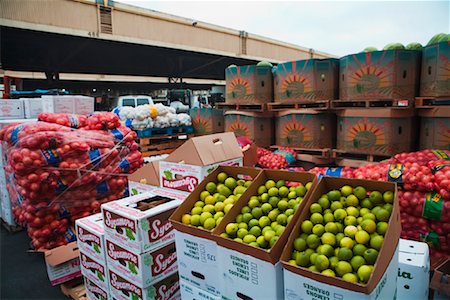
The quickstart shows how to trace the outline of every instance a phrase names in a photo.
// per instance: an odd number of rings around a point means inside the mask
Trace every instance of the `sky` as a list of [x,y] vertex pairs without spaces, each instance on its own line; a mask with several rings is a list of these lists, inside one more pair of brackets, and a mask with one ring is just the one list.
[[426,43],[434,34],[442,32],[450,33],[450,1],[299,1],[161,1],[139,0],[115,0],[120,2],[226,27],[263,36],[340,56],[358,52],[369,46],[373,46],[379,49],[392,42],[399,42],[405,44],[412,42]]

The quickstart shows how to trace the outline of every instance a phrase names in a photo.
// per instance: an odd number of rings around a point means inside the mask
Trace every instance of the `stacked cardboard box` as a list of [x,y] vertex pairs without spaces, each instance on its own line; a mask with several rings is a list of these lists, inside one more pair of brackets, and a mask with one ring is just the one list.
[[150,191],[102,205],[103,222],[105,230],[105,250],[107,273],[111,296],[116,300],[143,299],[179,299],[179,294],[178,268],[175,248],[173,228],[168,220],[169,216],[180,204],[188,194],[182,192],[154,187]]

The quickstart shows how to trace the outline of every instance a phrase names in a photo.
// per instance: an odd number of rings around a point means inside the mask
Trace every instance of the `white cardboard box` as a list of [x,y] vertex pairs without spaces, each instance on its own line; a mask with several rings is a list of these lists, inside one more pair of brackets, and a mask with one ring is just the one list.
[[218,275],[223,284],[222,295],[222,299],[283,299],[284,292],[283,287],[283,272],[281,263],[274,264],[221,246],[218,246],[218,260],[220,267],[220,272]]
[[55,113],[66,113],[71,114],[75,113],[75,105],[73,96],[43,96],[41,97],[42,101],[42,107],[43,105],[42,111],[44,112]]
[[94,98],[92,97],[77,95],[74,96],[74,113],[82,115],[89,115],[93,113],[94,111]]
[[[130,251],[137,253],[143,253],[170,243],[174,240],[173,228],[168,219],[172,213],[186,197],[187,193],[166,189],[158,188],[151,191],[104,204],[101,206],[105,227],[105,235],[107,240],[113,241],[118,245]],[[145,200],[158,198],[159,197],[165,197],[173,200],[141,212],[137,207],[138,203]]]
[[0,119],[23,119],[24,117],[24,110],[23,101],[20,99],[2,99],[0,102]]
[[220,297],[222,281],[220,276],[218,276],[220,271],[219,266],[219,261],[217,255],[217,245],[215,241],[202,238],[184,233],[176,230],[175,233],[175,238],[179,273],[180,279],[191,286],[205,291],[214,296]]
[[52,249],[44,252],[47,271],[49,279],[52,285],[57,285],[70,280],[81,276],[80,263],[79,252],[76,241],[69,244]]
[[25,118],[29,119],[32,118],[37,118],[40,113],[43,112],[43,102],[42,98],[23,98]]
[[106,260],[105,251],[106,248],[105,245],[104,228],[103,217],[101,213],[99,213],[80,219],[76,220],[77,241],[80,252],[84,253],[96,260],[105,264]]
[[93,282],[101,288],[105,290],[108,288],[108,270],[107,266],[104,262],[100,262],[90,257],[84,253],[80,252],[80,261],[81,273],[87,278]]
[[174,273],[176,273],[178,268],[176,251],[175,248],[175,243],[172,243],[155,250],[140,254],[131,252],[115,244],[114,242],[107,239],[106,243],[107,251],[107,264],[110,269],[136,285],[144,288],[169,276]]
[[380,281],[371,294],[365,294],[326,284],[306,277],[300,276],[286,269],[283,270],[284,274],[284,299],[289,300],[297,300],[301,299],[305,300],[326,299],[352,300],[395,299],[397,284],[398,258],[398,247],[389,265]]
[[176,273],[146,288],[142,288],[127,280],[117,273],[112,270],[109,270],[110,286],[110,292],[113,299],[118,300],[176,300],[180,299],[180,290],[178,274]]
[[397,289],[397,299],[403,300],[416,299],[428,299],[430,275],[429,273],[430,269],[429,248],[426,243],[400,239],[399,246],[399,263]]
[[219,296],[216,296],[207,292],[204,291],[190,284],[185,282],[181,279],[180,278],[180,282],[181,298],[184,300],[218,300],[223,299]]
[[110,297],[109,290],[109,284],[108,282],[108,287],[106,290],[101,288],[93,282],[88,279],[89,278],[84,277],[85,288],[86,290],[87,295],[89,298],[89,300],[108,300],[113,299]]

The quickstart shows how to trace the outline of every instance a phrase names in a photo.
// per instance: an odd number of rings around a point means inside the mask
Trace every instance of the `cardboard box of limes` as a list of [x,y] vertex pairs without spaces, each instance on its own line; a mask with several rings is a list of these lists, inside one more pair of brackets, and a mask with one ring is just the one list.
[[401,228],[395,183],[330,177],[322,177],[305,206],[293,228],[281,257],[283,266],[285,296],[294,299],[317,299],[321,297],[337,297],[342,300],[355,299],[395,299],[397,279],[398,259],[398,247]]
[[172,215],[170,219],[175,229],[175,237],[180,279],[215,296],[221,296],[221,281],[218,273],[217,244],[211,237],[212,230],[238,200],[239,194],[245,195],[246,186],[251,184],[250,178],[255,179],[262,170],[251,168],[224,166],[220,166],[201,182]]
[[303,207],[312,191],[318,182],[315,174],[303,172],[293,172],[269,170],[264,170],[256,179],[213,232],[218,244],[218,262],[221,270],[217,275],[224,284],[222,295],[223,299],[283,299],[283,278],[282,269],[279,259],[290,232]]

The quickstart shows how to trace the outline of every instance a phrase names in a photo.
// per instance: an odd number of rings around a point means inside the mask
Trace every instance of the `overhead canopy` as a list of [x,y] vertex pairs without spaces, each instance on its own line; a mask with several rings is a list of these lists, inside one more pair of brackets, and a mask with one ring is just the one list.
[[224,69],[231,64],[242,65],[258,63],[257,61],[226,56],[160,47],[90,38],[28,30],[2,26],[0,34],[1,47],[0,51],[1,67],[6,70],[27,71],[35,71],[57,73],[74,73],[107,74],[153,76],[176,78],[225,79]]

